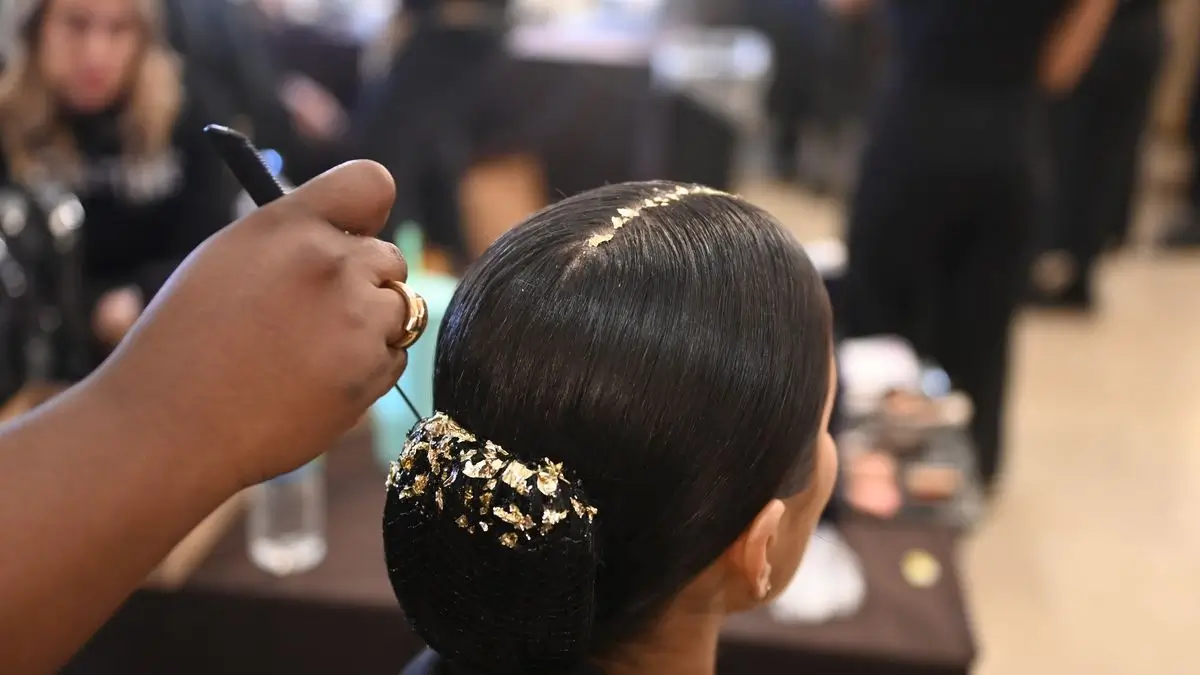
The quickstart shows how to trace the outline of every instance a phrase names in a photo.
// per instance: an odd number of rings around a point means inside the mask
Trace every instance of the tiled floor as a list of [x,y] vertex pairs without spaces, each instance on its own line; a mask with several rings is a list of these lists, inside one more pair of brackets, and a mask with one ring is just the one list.
[[[988,519],[963,545],[962,561],[982,652],[977,675],[1193,675],[1200,672],[1194,657],[1200,626],[1200,256],[1192,259],[1136,252],[1106,263],[1101,286],[1102,311],[1091,321],[1044,314],[1026,314],[1018,324],[1007,479]],[[754,183],[741,192],[774,213],[805,238],[837,234],[842,214],[837,203],[807,199],[789,190]],[[1142,221],[1156,220],[1163,209],[1145,206]]]

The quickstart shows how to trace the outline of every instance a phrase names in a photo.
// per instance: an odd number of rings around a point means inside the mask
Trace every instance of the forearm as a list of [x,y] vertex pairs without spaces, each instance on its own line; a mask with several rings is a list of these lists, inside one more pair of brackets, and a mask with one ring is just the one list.
[[0,567],[0,673],[51,673],[84,643],[190,529],[237,490],[236,481],[223,475],[202,438],[143,408],[92,379],[15,423],[0,428]]
[[1117,0],[1076,0],[1051,33],[1042,55],[1040,73],[1040,79],[1044,88],[1053,93],[1062,93],[1071,90],[1089,67],[1104,37],[1117,5]]

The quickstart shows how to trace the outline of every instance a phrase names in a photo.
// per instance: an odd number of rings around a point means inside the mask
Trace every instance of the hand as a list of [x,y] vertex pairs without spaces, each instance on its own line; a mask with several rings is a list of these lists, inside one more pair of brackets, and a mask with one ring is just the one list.
[[141,293],[137,288],[127,287],[107,292],[99,299],[93,312],[93,331],[97,338],[110,347],[116,346],[136,322],[144,307],[144,303]]
[[182,264],[98,374],[95,383],[111,399],[139,412],[139,419],[160,427],[163,446],[184,438],[209,448],[219,470],[246,486],[296,468],[328,449],[399,377],[405,364],[405,352],[389,347],[403,337],[407,310],[404,297],[384,284],[406,279],[407,267],[395,246],[370,237],[382,227],[394,200],[394,184],[385,169],[371,162],[354,162],[332,170],[212,236]]
[[345,111],[335,97],[319,84],[304,75],[290,75],[284,82],[281,94],[284,103],[291,114],[296,128],[302,135],[319,140],[330,140],[339,136],[347,126]]

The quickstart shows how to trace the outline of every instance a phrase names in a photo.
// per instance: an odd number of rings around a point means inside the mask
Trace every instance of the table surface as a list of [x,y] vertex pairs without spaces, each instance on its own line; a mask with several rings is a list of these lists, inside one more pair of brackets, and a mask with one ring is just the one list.
[[[954,532],[947,528],[854,520],[842,526],[844,537],[860,555],[867,580],[868,596],[857,616],[820,625],[787,625],[774,622],[764,612],[731,617],[727,627],[727,643],[743,647],[837,655],[853,655],[885,661],[927,665],[965,673],[976,653],[954,563]],[[384,473],[371,458],[368,436],[361,433],[330,453],[327,463],[329,555],[324,563],[313,572],[279,580],[255,568],[246,557],[244,531],[240,525],[220,541],[184,587],[188,591],[257,596],[371,610],[399,611],[386,576],[380,531],[384,496]],[[909,585],[900,574],[900,559],[913,548],[928,551],[942,562],[944,574],[932,588],[920,589]]]

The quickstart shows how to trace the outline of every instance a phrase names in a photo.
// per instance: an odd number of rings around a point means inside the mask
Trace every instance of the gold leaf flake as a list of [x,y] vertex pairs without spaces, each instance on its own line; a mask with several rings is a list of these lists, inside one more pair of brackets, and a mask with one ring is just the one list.
[[588,245],[594,248],[613,239],[615,234],[609,233],[599,233],[594,235],[587,240]]
[[587,506],[578,501],[576,498],[572,497],[570,501],[573,509],[578,516],[582,518],[586,517],[590,522],[598,512],[596,508],[591,506]]
[[518,460],[512,460],[504,469],[499,479],[522,496],[527,495],[529,490],[528,479],[534,475],[534,471],[531,470]]
[[464,468],[463,473],[471,478],[484,479],[489,479],[494,477],[503,467],[505,462],[498,458],[486,458],[478,462],[468,462]]
[[523,531],[534,528],[534,524],[531,518],[527,515],[521,512],[519,508],[515,505],[510,504],[507,508],[503,508],[497,507],[493,509],[493,515],[517,529]]
[[562,464],[551,462],[547,460],[538,468],[537,479],[537,485],[539,492],[546,496],[554,496],[558,489],[558,483],[562,476]]

